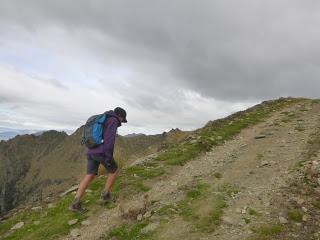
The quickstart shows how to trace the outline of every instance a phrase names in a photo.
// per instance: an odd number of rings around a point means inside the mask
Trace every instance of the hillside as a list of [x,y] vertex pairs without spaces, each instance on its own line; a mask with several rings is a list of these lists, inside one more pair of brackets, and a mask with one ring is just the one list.
[[216,121],[210,122],[203,128],[189,134],[182,142],[172,143],[165,148],[151,154],[136,158],[131,165],[124,168],[114,188],[115,202],[105,206],[98,205],[97,201],[105,180],[105,176],[100,176],[90,187],[84,201],[89,210],[87,214],[81,215],[68,212],[67,208],[73,198],[73,193],[48,205],[43,203],[33,209],[25,209],[0,224],[0,233],[3,239],[165,239],[214,239],[225,240],[233,239],[244,240],[281,239],[319,239],[320,220],[320,167],[320,101],[316,100],[288,98],[265,102],[247,110]]
[[[0,141],[0,215],[22,203],[41,201],[53,201],[59,194],[72,185],[77,184],[85,173],[86,159],[86,148],[80,144],[82,128],[79,128],[75,133],[70,136],[63,132],[52,131],[48,131],[38,136],[32,135],[21,135],[7,141]],[[164,134],[135,136],[128,138],[117,136],[115,150],[115,158],[122,164],[129,164],[136,159],[143,156],[154,153],[172,143],[172,137],[176,135],[178,142],[188,136],[188,132],[180,132]]]

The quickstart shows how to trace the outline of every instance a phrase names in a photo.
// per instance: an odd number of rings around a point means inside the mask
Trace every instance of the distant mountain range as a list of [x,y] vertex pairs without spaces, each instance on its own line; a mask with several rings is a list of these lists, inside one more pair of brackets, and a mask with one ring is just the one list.
[[[0,127],[0,141],[3,140],[8,140],[13,138],[19,135],[32,134],[36,136],[38,136],[44,133],[47,130],[40,130],[22,129],[14,129],[10,128]],[[68,134],[70,134],[74,131],[68,130],[63,130]]]
[[[21,129],[15,129],[0,127],[0,141],[3,140],[8,140],[13,138],[17,136],[18,135],[32,134],[36,136],[40,136],[42,134],[46,131],[50,131],[48,130],[35,130],[25,129],[19,130]],[[141,133],[132,133],[122,136],[128,138],[142,136],[146,136],[145,134]],[[71,130],[63,130],[69,135],[73,133],[73,131]]]
[[[0,141],[0,215],[15,207],[20,203],[37,201],[56,196],[58,192],[63,191],[70,186],[78,183],[85,173],[86,159],[86,148],[81,144],[82,126],[73,133],[69,135],[65,132],[52,130],[48,131],[30,131],[26,130],[26,134],[21,134],[23,131],[15,131],[10,135],[3,135],[12,138],[6,141]],[[172,131],[171,132],[153,135],[135,134],[131,134],[125,137],[118,135],[116,139],[115,157],[120,166],[128,165],[137,159],[159,151],[186,138],[190,132]],[[12,137],[14,134],[19,136]]]
[[141,136],[145,136],[145,134],[141,133],[131,133],[126,135],[122,136],[124,137],[128,137],[126,138]]
[[12,138],[13,138],[18,135],[30,134],[38,131],[34,130],[18,130],[6,128],[0,128],[0,140],[8,140]]

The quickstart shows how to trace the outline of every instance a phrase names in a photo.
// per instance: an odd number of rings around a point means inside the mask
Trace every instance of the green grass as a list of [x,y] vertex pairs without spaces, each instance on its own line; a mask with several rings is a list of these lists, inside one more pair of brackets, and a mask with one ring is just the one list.
[[248,211],[249,215],[256,215],[254,216],[258,215],[257,211],[255,209],[251,208],[250,207]]
[[198,219],[200,218],[196,215],[193,207],[195,207],[191,205],[197,200],[205,198],[208,194],[209,186],[208,184],[200,183],[195,186],[194,186],[186,192],[185,197],[184,199],[178,202],[177,207],[178,210],[180,215],[184,217],[187,220],[191,220]]
[[231,184],[226,183],[226,184],[221,185],[218,189],[220,192],[224,192],[225,193],[230,197],[232,197],[240,192],[240,188],[238,186]]
[[156,214],[160,216],[170,216],[177,213],[177,207],[172,204],[165,204],[167,205],[163,205],[160,209],[156,211]]
[[256,160],[262,160],[264,157],[264,155],[260,153],[258,155],[257,153]]
[[246,224],[248,224],[252,221],[248,218],[245,217],[243,218]]
[[[83,215],[76,213],[72,213],[67,209],[73,200],[74,195],[70,194],[56,204],[55,208],[49,209],[44,208],[42,211],[31,211],[31,210],[20,213],[6,221],[0,225],[0,235],[4,235],[6,233],[17,223],[22,221],[26,224],[20,229],[15,231],[4,239],[12,240],[21,239],[55,239],[59,236],[69,234],[70,229],[80,224],[81,221],[87,218],[87,215]],[[129,171],[124,173],[124,175],[119,176],[113,187],[113,193],[115,197],[124,197],[129,195],[148,191],[150,188],[144,185],[143,180],[146,178],[151,178],[162,174],[162,170],[158,169],[156,171],[147,169],[145,174],[143,169],[136,169],[139,176],[137,177],[131,176],[130,173],[134,172],[132,168]],[[93,192],[87,192],[83,200],[84,207],[88,208],[91,213],[95,213],[103,208],[98,203],[101,191],[104,189],[106,178],[102,177],[94,180],[89,186],[89,189]],[[73,226],[68,226],[68,221],[76,218],[79,219],[77,224]],[[116,206],[113,204],[107,204],[105,207],[109,209]],[[35,225],[33,221],[40,221],[40,225]]]
[[212,203],[214,207],[212,207],[208,214],[209,215],[201,216],[199,220],[195,225],[198,231],[203,232],[213,232],[221,222],[221,218],[222,218],[224,212],[224,208],[228,207],[224,199],[220,196],[216,198],[215,198],[213,203]]
[[[187,191],[183,200],[179,201],[174,209],[184,220],[192,222],[192,224],[194,227],[193,231],[206,232],[211,232],[215,230],[220,223],[224,210],[227,205],[224,197],[219,195],[213,195],[209,185],[205,183],[199,183]],[[161,212],[166,213],[172,208],[172,206],[161,209]]]
[[293,221],[298,222],[302,222],[303,216],[303,214],[301,210],[297,209],[289,209],[288,212],[288,218]]
[[119,227],[115,228],[108,233],[105,239],[122,240],[141,240],[152,239],[152,233],[142,233],[141,231],[144,227],[148,225],[148,221],[144,221],[144,222],[133,224],[126,224],[122,225]]
[[[59,236],[66,234],[68,234],[71,228],[79,224],[83,220],[87,218],[86,215],[82,215],[77,213],[68,212],[68,208],[74,197],[70,195],[58,203],[55,208],[48,209],[44,209],[40,211],[35,211],[29,210],[25,212],[13,217],[4,223],[0,225],[0,235],[2,235],[18,222],[22,221],[26,224],[22,228],[14,231],[14,232],[4,239],[12,240],[19,239],[55,239]],[[73,226],[69,226],[68,221],[76,218],[79,220],[77,224]],[[35,225],[33,221],[40,221],[40,225]]]
[[157,162],[158,161],[163,161],[167,163],[169,165],[184,165],[186,162],[195,157],[200,153],[205,150],[205,145],[204,145],[200,143],[190,143],[188,144],[182,145],[174,147],[156,157]]
[[283,231],[283,227],[281,225],[271,224],[269,225],[267,224],[256,227],[252,227],[251,229],[255,234],[255,236],[248,238],[251,240],[267,240],[271,239],[282,232]]
[[209,188],[209,185],[205,183],[200,183],[197,185],[192,189],[186,193],[187,198],[190,199],[197,199],[202,197],[205,196]]

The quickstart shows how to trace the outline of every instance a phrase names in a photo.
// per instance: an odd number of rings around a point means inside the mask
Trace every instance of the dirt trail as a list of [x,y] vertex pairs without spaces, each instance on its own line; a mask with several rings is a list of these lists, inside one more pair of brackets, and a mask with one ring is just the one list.
[[[166,176],[152,183],[152,188],[149,192],[150,199],[163,204],[175,202],[183,194],[181,187],[192,183],[196,176],[205,179],[215,180],[212,184],[230,183],[239,186],[241,192],[228,201],[228,205],[224,212],[222,223],[218,226],[217,230],[210,234],[190,234],[190,223],[182,221],[177,218],[171,220],[170,229],[160,228],[156,237],[162,238],[166,237],[172,239],[217,239],[222,240],[245,239],[252,234],[250,227],[254,224],[268,222],[271,218],[273,197],[278,196],[282,187],[286,186],[290,171],[299,161],[299,157],[306,151],[308,139],[320,126],[320,104],[309,101],[304,101],[299,104],[295,104],[285,109],[275,112],[265,121],[243,130],[233,139],[220,146],[215,147],[209,152],[189,162],[182,167],[175,167],[170,176]],[[88,218],[92,224],[80,228],[80,236],[75,239],[98,239],[110,229],[122,222],[118,207]],[[244,219],[248,216],[248,208],[254,208],[258,214],[249,225]],[[222,178],[213,178],[214,173],[220,173]],[[69,236],[62,239],[74,239]],[[279,217],[282,214],[280,210]]]

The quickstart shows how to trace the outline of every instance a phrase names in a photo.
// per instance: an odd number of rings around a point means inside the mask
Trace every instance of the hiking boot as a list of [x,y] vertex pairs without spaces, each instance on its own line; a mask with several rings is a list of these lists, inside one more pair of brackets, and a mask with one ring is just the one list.
[[104,191],[101,193],[100,203],[103,204],[112,202],[112,199],[111,194],[108,190],[108,192]]
[[69,210],[73,212],[78,212],[82,214],[88,211],[86,210],[88,209],[86,209],[81,206],[81,204],[80,200],[76,198],[69,207]]

